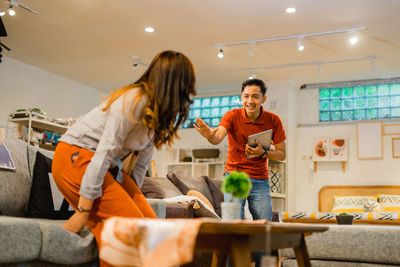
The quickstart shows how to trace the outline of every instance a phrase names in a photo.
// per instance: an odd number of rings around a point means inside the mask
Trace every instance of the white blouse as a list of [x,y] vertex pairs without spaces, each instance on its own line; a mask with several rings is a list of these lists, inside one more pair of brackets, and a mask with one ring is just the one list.
[[[131,173],[139,187],[142,185],[147,167],[151,159],[154,147],[152,134],[150,140],[148,133],[149,129],[140,121],[143,110],[146,104],[146,98],[144,95],[134,110],[134,106],[139,88],[133,88],[122,95],[111,104],[110,108],[106,111],[102,111],[106,104],[105,102],[96,107],[89,112],[79,118],[76,122],[60,139],[60,141],[73,145],[91,150],[95,152],[82,179],[80,194],[89,199],[95,199],[102,196],[102,186],[107,170],[113,166],[118,166],[120,171],[122,165],[122,158],[126,156],[132,151],[136,151],[140,152],[134,168]],[[120,172],[117,178],[118,182],[122,183],[122,174]],[[133,112],[136,122],[132,122],[129,116]],[[133,106],[128,105],[132,102]]]

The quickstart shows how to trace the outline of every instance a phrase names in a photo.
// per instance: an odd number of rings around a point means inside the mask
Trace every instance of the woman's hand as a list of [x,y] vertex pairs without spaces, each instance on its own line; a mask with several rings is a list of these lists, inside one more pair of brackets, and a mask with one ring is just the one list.
[[252,147],[247,144],[245,149],[246,155],[255,155],[259,156],[263,155],[265,151],[264,149],[258,141],[259,140],[255,140],[257,145],[256,147]]
[[76,211],[68,220],[62,227],[67,230],[73,233],[79,234],[86,224],[86,221],[87,223],[89,217],[89,213],[87,212],[80,212]]

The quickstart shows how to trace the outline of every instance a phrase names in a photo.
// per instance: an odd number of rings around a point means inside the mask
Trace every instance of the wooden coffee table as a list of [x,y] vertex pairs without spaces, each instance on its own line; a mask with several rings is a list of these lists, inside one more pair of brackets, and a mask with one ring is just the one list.
[[[210,222],[201,224],[196,242],[195,250],[202,251],[214,251],[212,266],[223,266],[227,254],[231,254],[231,265],[235,267],[241,267],[250,266],[251,262],[251,252],[266,251],[267,249],[276,250],[282,248],[293,248],[295,253],[297,262],[299,267],[307,266],[311,265],[304,237],[305,233],[324,232],[330,227],[312,224],[287,223],[279,223],[269,222],[266,224],[270,225],[269,232],[264,224],[236,223]],[[270,246],[267,248],[267,234],[270,233]]]

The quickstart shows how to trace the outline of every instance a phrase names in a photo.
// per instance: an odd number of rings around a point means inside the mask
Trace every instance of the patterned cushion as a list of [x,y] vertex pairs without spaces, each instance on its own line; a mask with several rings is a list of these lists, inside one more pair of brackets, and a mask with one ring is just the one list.
[[378,196],[379,202],[382,206],[383,207],[383,211],[389,212],[392,211],[400,211],[400,195],[390,195],[382,194]]
[[364,212],[383,212],[382,207],[380,203],[374,200],[375,201],[366,201],[364,204]]
[[377,202],[377,197],[369,196],[348,196],[344,197],[340,196],[334,196],[335,202],[332,212],[363,212],[364,210],[364,206],[367,201],[373,201]]

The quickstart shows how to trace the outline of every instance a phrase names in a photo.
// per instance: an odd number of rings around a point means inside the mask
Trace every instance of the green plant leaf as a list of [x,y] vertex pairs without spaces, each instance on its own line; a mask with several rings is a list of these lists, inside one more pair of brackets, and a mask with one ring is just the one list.
[[232,171],[229,175],[225,177],[221,190],[225,193],[229,193],[235,198],[246,199],[251,191],[252,185],[251,181],[249,177],[246,173],[242,172]]

